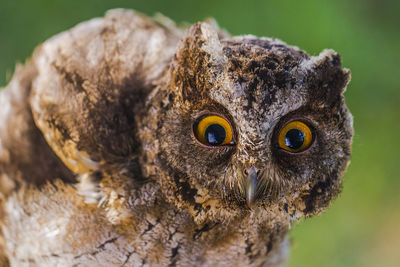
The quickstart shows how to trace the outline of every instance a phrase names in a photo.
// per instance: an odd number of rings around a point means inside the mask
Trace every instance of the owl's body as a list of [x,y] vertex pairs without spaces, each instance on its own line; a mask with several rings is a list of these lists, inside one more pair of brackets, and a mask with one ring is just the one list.
[[[339,56],[328,49],[315,58],[276,39],[247,36],[231,37],[213,24],[198,23],[183,31],[165,18],[161,23],[131,11],[113,10],[102,19],[91,20],[51,39],[38,48],[29,62],[17,69],[13,79],[0,94],[0,218],[1,225],[0,246],[4,247],[0,263],[15,266],[133,266],[143,265],[215,266],[280,266],[286,259],[289,247],[286,235],[292,223],[300,218],[321,212],[340,191],[342,175],[349,161],[352,132],[352,119],[345,105],[343,94],[349,78],[349,72],[341,68]],[[203,134],[201,127],[204,121],[215,119],[222,122],[208,125]],[[294,122],[299,128],[288,129],[282,146],[281,133]],[[299,134],[290,144],[292,131]]]

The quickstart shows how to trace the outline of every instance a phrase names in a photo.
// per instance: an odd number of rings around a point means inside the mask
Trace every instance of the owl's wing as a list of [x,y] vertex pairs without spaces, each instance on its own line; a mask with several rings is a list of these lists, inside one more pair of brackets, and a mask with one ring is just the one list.
[[[174,51],[174,45],[180,37],[181,30],[174,29],[173,25],[163,26],[140,14],[125,10],[111,10],[104,17],[82,23],[70,30],[53,37],[36,49],[33,58],[23,66],[18,66],[12,79],[8,86],[0,92],[0,154],[0,191],[3,195],[19,181],[27,181],[38,184],[57,177],[69,182],[74,180],[73,174],[69,172],[55,155],[52,148],[72,171],[80,168],[69,164],[78,153],[69,151],[72,143],[75,147],[79,138],[97,148],[100,143],[98,139],[110,139],[116,133],[107,129],[99,130],[100,126],[106,124],[126,123],[128,119],[124,117],[121,107],[134,109],[135,102],[147,93],[142,90],[150,90],[153,82],[160,77]],[[62,142],[60,132],[68,139]],[[116,131],[126,130],[121,126]],[[70,147],[63,151],[65,145]],[[96,155],[98,160],[102,155]]]
[[75,173],[93,172],[105,165],[119,164],[137,153],[138,142],[135,138],[137,118],[142,116],[145,100],[165,74],[180,38],[180,30],[173,30],[171,25],[164,26],[140,14],[130,11],[117,9],[108,12],[104,18],[90,20],[52,38],[37,49],[33,58],[39,74],[34,82],[31,94],[31,105],[36,125],[42,131],[47,142],[67,167]]
[[[28,101],[30,91],[33,78],[37,75],[35,68],[30,61],[24,66],[17,66],[13,79],[6,88],[0,91],[0,196],[0,227],[3,222],[5,215],[3,208],[5,204],[7,196],[15,189],[19,188],[27,182],[38,185],[42,184],[48,179],[57,177],[69,182],[74,180],[74,176],[61,162],[46,143],[41,132],[37,128],[34,124]],[[0,266],[8,266],[8,261],[3,253],[5,252],[2,234],[0,228]]]
[[[133,11],[121,10],[111,10],[102,18],[98,18],[80,24],[73,28],[50,39],[36,49],[32,59],[24,65],[17,68],[11,82],[0,93],[0,225],[4,223],[5,215],[3,207],[15,203],[21,206],[21,215],[25,216],[29,225],[31,216],[23,213],[25,208],[37,206],[24,202],[27,198],[26,192],[38,192],[37,201],[44,199],[55,190],[69,198],[75,194],[74,190],[54,179],[59,179],[65,182],[74,182],[77,174],[92,173],[95,169],[118,164],[135,155],[138,144],[135,138],[135,121],[140,115],[148,94],[156,87],[158,82],[165,74],[183,31],[169,23],[157,22]],[[21,232],[25,237],[31,235],[24,232],[24,226],[18,218],[18,213],[13,211],[15,216],[8,216],[9,221],[15,220],[14,234]],[[45,190],[51,185],[45,185],[40,192],[33,186],[46,184],[49,180],[59,184],[49,192]],[[30,190],[18,190],[25,195],[18,198],[14,195],[5,201],[9,194],[20,188],[27,188],[27,184]],[[2,255],[2,238],[0,232],[0,266],[7,261]],[[46,218],[46,209],[34,211],[38,217]],[[71,200],[64,207],[82,207]]]
[[74,180],[73,175],[61,162],[46,143],[42,133],[38,129],[34,123],[28,100],[33,80],[37,74],[35,67],[32,62],[28,62],[25,66],[18,66],[12,80],[6,88],[0,91],[0,196],[6,196],[11,190],[20,186],[24,181],[38,185],[42,184],[51,177],[57,177],[69,182]]

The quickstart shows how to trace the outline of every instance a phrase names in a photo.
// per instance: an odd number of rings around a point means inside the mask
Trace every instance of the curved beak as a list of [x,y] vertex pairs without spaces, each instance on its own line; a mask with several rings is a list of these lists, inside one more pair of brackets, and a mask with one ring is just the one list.
[[257,174],[258,170],[252,165],[247,171],[247,176],[245,179],[245,191],[246,201],[248,206],[251,207],[256,199],[258,186],[258,181]]

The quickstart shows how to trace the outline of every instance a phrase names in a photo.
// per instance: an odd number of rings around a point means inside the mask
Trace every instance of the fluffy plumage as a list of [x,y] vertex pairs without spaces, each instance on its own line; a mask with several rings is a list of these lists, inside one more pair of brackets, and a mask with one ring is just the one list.
[[[300,218],[320,213],[340,191],[343,173],[349,163],[352,134],[352,118],[345,104],[343,94],[350,77],[349,71],[341,68],[340,57],[333,50],[325,50],[318,56],[313,57],[276,39],[241,36],[231,37],[211,22],[196,23],[184,31],[165,18],[155,21],[135,12],[124,10],[112,10],[103,18],[85,22],[52,38],[37,48],[31,60],[17,69],[12,81],[0,94],[0,120],[4,122],[0,127],[0,217],[4,255],[0,257],[0,263],[16,266],[95,265],[107,266],[168,265],[188,266],[197,265],[250,265],[280,266],[287,257],[288,245],[286,234],[292,224]],[[214,147],[202,145],[194,134],[195,121],[204,114],[217,114],[228,120],[233,129],[234,144]],[[278,146],[278,135],[283,126],[294,119],[304,121],[313,129],[313,143],[305,152],[289,153]]]

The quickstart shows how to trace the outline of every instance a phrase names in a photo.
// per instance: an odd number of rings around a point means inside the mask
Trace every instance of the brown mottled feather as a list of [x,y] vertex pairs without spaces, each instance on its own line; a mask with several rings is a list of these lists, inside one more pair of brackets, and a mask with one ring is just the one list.
[[[275,39],[250,36],[230,36],[212,21],[194,24],[185,31],[166,18],[160,17],[156,21],[133,11],[119,9],[110,11],[104,17],[85,22],[50,39],[36,49],[32,58],[23,66],[18,67],[11,82],[0,94],[0,164],[0,265],[23,266],[137,266],[141,265],[182,266],[204,265],[282,266],[288,255],[287,231],[298,219],[323,212],[340,191],[343,173],[349,163],[352,133],[352,118],[345,104],[343,94],[350,77],[349,71],[341,67],[339,54],[327,49],[318,56],[309,56],[304,51]],[[197,120],[206,113],[219,114],[231,123],[235,144],[212,148],[200,144],[192,130]],[[303,120],[313,127],[314,144],[304,153],[288,153],[277,147],[277,139],[281,128],[292,120]],[[256,190],[249,203],[248,170],[256,170]]]

